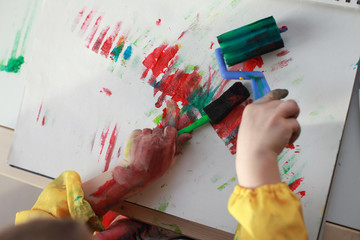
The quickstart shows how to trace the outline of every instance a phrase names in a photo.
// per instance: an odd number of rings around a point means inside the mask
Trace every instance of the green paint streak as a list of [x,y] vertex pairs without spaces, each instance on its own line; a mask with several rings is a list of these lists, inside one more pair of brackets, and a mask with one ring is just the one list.
[[278,157],[277,162],[279,163],[283,158],[289,151],[290,150],[286,150],[282,152]]
[[293,155],[290,159],[285,162],[282,167],[284,172],[285,175],[295,164],[297,162],[295,161],[296,155]]
[[294,84],[298,84],[302,82],[304,77],[302,77],[304,76],[300,77],[296,79],[293,81],[291,82]]
[[311,117],[312,116],[316,116],[319,115],[319,112],[315,111],[314,111],[310,112]]
[[232,181],[233,183],[236,179],[236,177],[232,177],[231,179],[226,182],[222,185],[217,188],[220,192],[221,191],[227,187],[227,186],[231,184]]
[[162,119],[162,114],[160,114],[154,118],[153,121],[156,125],[160,124],[160,123]]
[[182,234],[182,232],[179,226],[175,224],[168,224],[160,222],[160,224],[167,227],[176,233],[181,234]]
[[3,71],[15,73],[19,72],[20,69],[22,64],[24,63],[24,57],[22,56],[17,57],[19,58],[10,58],[7,63],[7,65],[4,65],[0,64],[0,71]]

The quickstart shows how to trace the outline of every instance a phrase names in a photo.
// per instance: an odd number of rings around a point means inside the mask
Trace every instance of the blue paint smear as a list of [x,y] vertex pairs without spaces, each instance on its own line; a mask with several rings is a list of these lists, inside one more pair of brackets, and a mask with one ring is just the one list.
[[83,197],[81,196],[77,196],[77,198],[73,201],[77,201]]
[[124,52],[124,53],[123,56],[124,54],[124,59],[127,60],[131,57],[132,51],[132,47],[130,46],[132,45],[128,46]]

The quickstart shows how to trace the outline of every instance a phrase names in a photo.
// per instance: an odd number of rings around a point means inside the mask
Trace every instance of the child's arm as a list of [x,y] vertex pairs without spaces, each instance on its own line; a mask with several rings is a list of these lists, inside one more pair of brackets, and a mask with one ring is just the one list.
[[300,126],[297,119],[300,110],[296,102],[292,100],[283,101],[279,99],[287,97],[288,91],[286,90],[277,89],[272,91],[262,98],[247,106],[244,111],[238,135],[236,163],[236,168],[239,184],[240,186],[248,188],[255,188],[267,184],[275,184],[281,182],[280,176],[277,163],[277,158],[285,146],[294,142],[298,137],[300,133]]
[[138,192],[151,183],[163,175],[175,162],[175,157],[181,150],[182,145],[191,138],[191,134],[182,134],[178,136],[175,127],[167,127],[164,129],[151,129],[137,130],[133,131],[126,144],[125,154],[125,159],[120,162],[118,166],[82,184],[85,198],[91,205],[96,214],[103,215],[114,205]]
[[300,128],[299,124],[296,120],[299,114],[299,106],[292,100],[282,101],[281,99],[287,96],[287,90],[274,90],[264,97],[247,106],[243,114],[241,124],[238,135],[236,165],[236,169],[239,185],[235,187],[234,191],[229,199],[228,206],[229,211],[239,223],[235,238],[240,239],[307,239],[307,233],[302,213],[301,203],[298,197],[291,191],[286,183],[281,183],[277,162],[277,158],[283,149],[287,144],[292,143],[297,139],[300,133]]

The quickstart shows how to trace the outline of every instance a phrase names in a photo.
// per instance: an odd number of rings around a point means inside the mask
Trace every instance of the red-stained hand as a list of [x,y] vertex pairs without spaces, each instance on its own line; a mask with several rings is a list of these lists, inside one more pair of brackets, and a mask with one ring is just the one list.
[[192,138],[190,134],[185,134],[177,135],[177,130],[173,127],[167,127],[164,129],[150,129],[136,130],[132,132],[125,146],[125,159],[112,169],[82,184],[85,198],[91,205],[96,214],[101,215],[105,214],[111,207],[125,199],[130,197],[135,194],[160,177],[174,164],[176,155],[180,154],[183,144]]
[[142,177],[142,181],[147,184],[162,176],[175,162],[175,156],[180,153],[184,143],[191,139],[191,134],[185,134],[177,135],[177,130],[173,127],[169,126],[164,129],[156,128],[152,129],[134,130],[127,141],[125,151],[125,158],[121,164],[122,167],[129,167],[132,169],[143,173]]

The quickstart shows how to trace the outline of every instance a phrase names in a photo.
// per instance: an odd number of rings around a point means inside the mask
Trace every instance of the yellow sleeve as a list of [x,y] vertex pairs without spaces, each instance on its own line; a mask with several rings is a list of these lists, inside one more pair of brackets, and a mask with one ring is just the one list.
[[235,239],[260,239],[264,240],[269,239],[285,240],[298,239],[308,239],[307,233],[303,217],[301,203],[298,197],[291,191],[286,183],[280,183],[273,185],[265,185],[255,189],[254,190],[236,186],[228,202],[228,209],[230,213],[239,223],[235,235]]
[[82,184],[79,174],[73,171],[64,172],[50,183],[40,194],[37,201],[31,210],[22,211],[16,214],[15,223],[16,224],[24,223],[37,218],[73,218],[85,222],[89,222],[93,229],[97,229],[102,227],[101,223],[88,202],[84,198],[84,194],[81,185]]

